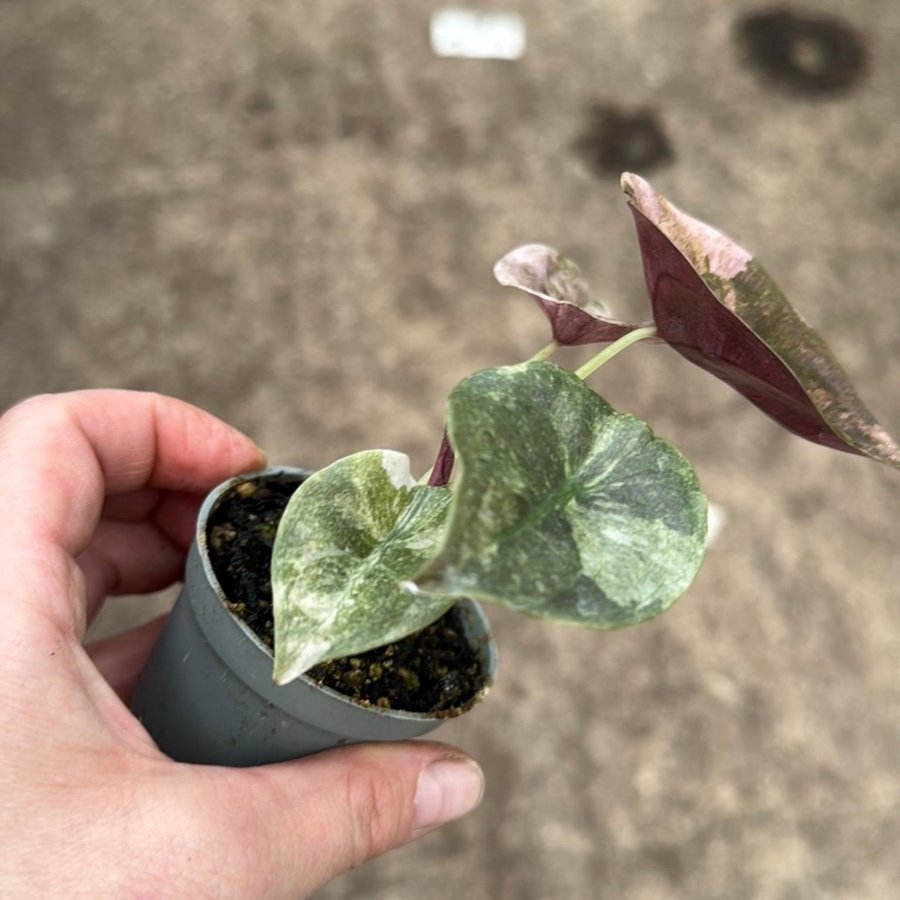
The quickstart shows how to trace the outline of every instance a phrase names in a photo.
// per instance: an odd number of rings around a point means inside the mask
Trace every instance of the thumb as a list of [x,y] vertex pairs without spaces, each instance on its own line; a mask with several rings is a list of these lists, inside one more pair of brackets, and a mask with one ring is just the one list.
[[268,884],[273,888],[271,896],[305,896],[341,873],[469,812],[480,802],[484,784],[482,772],[476,763],[454,748],[430,742],[357,745],[319,754],[299,761],[228,772],[228,776],[242,781],[240,802],[252,807],[256,824],[253,839],[260,851],[240,854],[245,866],[266,865],[268,871],[241,873],[248,884]]

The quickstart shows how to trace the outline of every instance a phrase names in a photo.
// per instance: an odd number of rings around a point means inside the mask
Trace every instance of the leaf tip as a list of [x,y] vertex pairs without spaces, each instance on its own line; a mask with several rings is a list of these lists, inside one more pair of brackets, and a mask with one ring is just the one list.
[[630,204],[647,215],[649,210],[653,210],[658,202],[658,194],[646,180],[636,174],[625,172],[620,176],[620,186]]
[[273,674],[273,682],[278,686],[283,686],[298,678],[318,663],[326,661],[329,657],[330,646],[325,642],[320,641],[304,645],[297,652],[281,658],[276,652]]
[[627,196],[632,197],[635,190],[634,183],[640,177],[628,172],[623,172],[620,177],[620,186],[622,190]]
[[649,189],[649,183],[639,175],[629,172],[623,172],[620,177],[620,184],[621,188],[627,195],[632,196],[639,191]]

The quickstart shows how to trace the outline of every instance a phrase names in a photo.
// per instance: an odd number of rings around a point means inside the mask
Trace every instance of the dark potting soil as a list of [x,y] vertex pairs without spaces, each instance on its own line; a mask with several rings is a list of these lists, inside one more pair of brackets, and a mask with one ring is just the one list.
[[[305,673],[316,682],[344,694],[360,704],[451,717],[468,710],[485,686],[485,676],[476,650],[465,637],[462,614],[455,606],[438,620],[416,634],[365,653],[321,664]],[[242,619],[271,651],[273,644],[272,593],[269,572],[273,543],[280,518],[298,483],[256,478],[241,483],[218,503],[207,521],[208,554],[231,613]]]

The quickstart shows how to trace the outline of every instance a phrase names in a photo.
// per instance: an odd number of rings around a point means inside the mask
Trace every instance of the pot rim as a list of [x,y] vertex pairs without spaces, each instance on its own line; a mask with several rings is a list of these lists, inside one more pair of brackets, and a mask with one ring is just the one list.
[[[470,600],[457,601],[466,613],[467,637],[481,643],[486,682],[473,698],[463,706],[436,714],[362,705],[336,690],[320,684],[305,674],[284,685],[276,685],[271,679],[272,653],[247,624],[228,611],[226,595],[216,576],[209,556],[206,524],[211,513],[228,492],[241,483],[262,477],[292,480],[309,478],[311,470],[293,466],[272,466],[234,476],[219,484],[208,493],[198,513],[194,545],[202,571],[223,615],[204,616],[197,607],[202,599],[192,594],[198,621],[207,638],[223,661],[267,700],[289,712],[299,701],[308,704],[310,693],[320,694],[366,718],[387,718],[421,722],[440,721],[463,714],[479,703],[492,687],[496,665],[496,646],[485,615],[478,605]],[[216,632],[231,632],[239,641],[218,640]],[[248,658],[245,647],[248,642],[255,649]],[[263,680],[259,677],[263,669],[268,677]]]

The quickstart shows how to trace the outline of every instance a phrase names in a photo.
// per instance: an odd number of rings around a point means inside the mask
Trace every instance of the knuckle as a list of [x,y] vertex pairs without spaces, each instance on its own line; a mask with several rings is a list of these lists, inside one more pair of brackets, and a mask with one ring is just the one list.
[[64,405],[64,400],[60,394],[45,393],[32,396],[19,401],[5,410],[0,418],[0,424],[8,427],[17,424],[28,421],[37,417],[43,417],[49,414],[58,415]]
[[377,766],[369,763],[349,768],[346,777],[346,808],[350,817],[349,832],[352,841],[351,854],[352,866],[356,867],[372,857],[379,855],[402,841],[411,828],[411,802],[407,804],[400,784]]

